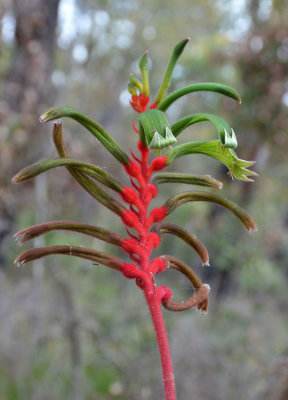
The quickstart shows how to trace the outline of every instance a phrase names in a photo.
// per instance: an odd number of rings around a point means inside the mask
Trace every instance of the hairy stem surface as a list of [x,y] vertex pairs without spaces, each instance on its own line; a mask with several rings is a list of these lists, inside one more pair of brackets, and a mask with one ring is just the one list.
[[[153,209],[148,216],[147,212],[151,199],[157,195],[157,191],[156,187],[150,183],[151,169],[152,164],[148,167],[149,148],[145,147],[139,142],[138,147],[142,157],[137,159],[138,169],[135,162],[133,173],[128,168],[127,172],[138,181],[138,187],[134,190],[138,192],[138,200],[140,200],[141,207],[137,206],[138,201],[134,201],[132,205],[138,208],[137,212],[133,211],[137,217],[137,222],[141,227],[136,229],[138,233],[141,231],[137,238],[132,239],[132,245],[130,248],[130,258],[137,266],[141,272],[141,278],[136,278],[137,285],[142,289],[149,309],[155,332],[159,351],[162,370],[165,400],[176,400],[174,377],[170,352],[168,340],[164,321],[162,313],[161,304],[163,297],[167,294],[165,287],[157,287],[154,281],[155,265],[157,265],[157,259],[150,264],[150,257],[153,247],[151,244],[151,236],[150,228],[152,223],[164,219],[166,215],[165,211],[161,217],[162,209]],[[158,238],[160,243],[161,238],[154,233]],[[154,268],[151,267],[154,262]]]

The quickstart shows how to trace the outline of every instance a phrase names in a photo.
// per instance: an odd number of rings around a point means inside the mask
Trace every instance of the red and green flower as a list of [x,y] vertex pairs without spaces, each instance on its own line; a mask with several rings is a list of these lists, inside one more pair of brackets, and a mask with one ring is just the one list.
[[[226,166],[231,177],[249,182],[258,174],[248,169],[255,162],[239,159],[235,151],[237,142],[234,130],[219,116],[203,113],[192,114],[170,124],[165,114],[166,110],[178,99],[193,92],[208,91],[227,96],[241,103],[241,99],[235,90],[225,85],[214,83],[199,83],[186,86],[167,95],[168,86],[176,63],[190,39],[184,39],[177,44],[173,50],[161,85],[154,101],[150,102],[148,59],[148,52],[144,53],[139,62],[142,82],[131,73],[128,88],[131,95],[130,105],[138,113],[132,127],[139,136],[137,155],[132,149],[130,155],[96,122],[83,114],[70,108],[55,108],[47,111],[39,117],[41,122],[56,120],[53,127],[53,139],[58,157],[37,162],[19,172],[13,179],[14,183],[22,182],[53,168],[64,167],[89,194],[119,217],[127,230],[127,237],[123,237],[112,231],[100,227],[73,221],[54,221],[26,228],[15,235],[18,243],[22,244],[38,236],[54,230],[73,231],[93,237],[119,247],[123,250],[123,260],[94,249],[66,245],[50,246],[26,250],[14,261],[20,265],[47,255],[60,254],[78,257],[102,264],[119,272],[127,278],[134,280],[143,293],[150,311],[156,334],[162,367],[165,400],[172,400],[176,399],[173,372],[165,327],[162,315],[161,305],[172,311],[181,311],[194,307],[207,313],[209,286],[203,283],[191,268],[173,255],[165,254],[153,259],[153,250],[159,246],[165,234],[173,235],[182,240],[197,253],[203,266],[209,265],[209,258],[207,249],[195,235],[174,224],[165,222],[165,218],[181,205],[188,202],[202,201],[214,203],[232,212],[249,232],[257,229],[254,221],[241,207],[213,192],[199,191],[188,191],[176,194],[161,205],[148,210],[150,204],[158,195],[160,184],[167,183],[188,184],[220,190],[223,184],[210,176],[196,176],[189,173],[182,174],[162,171],[177,158],[193,154],[203,154],[219,161]],[[118,179],[99,166],[71,158],[63,142],[62,123],[57,120],[66,117],[71,118],[82,125],[120,162],[130,179],[131,186],[127,187]],[[163,273],[170,268],[175,269],[186,277],[194,290],[194,294],[182,302],[174,302],[172,291],[167,286],[157,286],[157,274]],[[209,121],[216,127],[218,137],[211,141],[193,141],[177,144],[179,136],[187,127],[203,121]],[[115,197],[108,193],[106,187],[114,191]],[[161,156],[161,149],[165,149],[165,154]],[[154,156],[152,149],[160,155]]]

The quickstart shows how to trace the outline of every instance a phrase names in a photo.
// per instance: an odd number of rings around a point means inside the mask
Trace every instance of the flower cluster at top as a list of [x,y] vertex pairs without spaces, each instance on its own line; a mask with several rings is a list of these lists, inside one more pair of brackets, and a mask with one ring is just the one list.
[[[139,135],[138,154],[130,148],[131,156],[96,122],[83,114],[70,108],[51,109],[42,114],[40,121],[45,122],[65,117],[72,118],[86,128],[123,166],[130,179],[131,187],[126,186],[118,179],[99,166],[71,158],[64,143],[61,122],[55,122],[53,129],[53,141],[58,154],[57,158],[40,161],[20,171],[13,179],[14,183],[22,182],[55,167],[64,166],[73,177],[89,194],[119,217],[126,228],[128,237],[122,237],[114,232],[100,227],[72,221],[54,221],[26,228],[15,235],[20,244],[52,230],[68,230],[91,236],[120,247],[130,257],[130,263],[96,250],[73,246],[48,246],[27,250],[16,259],[16,264],[23,264],[44,256],[54,254],[63,254],[87,259],[104,265],[121,272],[126,277],[134,280],[143,291],[151,312],[152,319],[159,304],[173,311],[181,311],[195,306],[203,311],[207,311],[209,287],[205,285],[190,267],[173,255],[164,254],[151,260],[152,251],[158,247],[164,234],[171,234],[187,243],[198,255],[203,265],[210,265],[207,249],[197,237],[176,224],[164,222],[167,215],[183,204],[198,201],[212,202],[231,211],[249,231],[257,229],[253,220],[241,207],[217,194],[200,191],[186,191],[172,196],[163,204],[148,211],[151,201],[157,197],[160,184],[167,183],[187,184],[222,189],[222,183],[208,175],[200,176],[188,174],[159,172],[179,157],[198,153],[214,158],[227,166],[230,176],[246,181],[251,181],[250,177],[258,174],[248,169],[254,162],[239,159],[234,150],[237,145],[235,132],[222,118],[214,114],[200,113],[188,115],[170,125],[165,114],[168,107],[181,97],[190,93],[200,91],[210,91],[230,97],[240,103],[240,98],[237,92],[228,86],[216,83],[202,83],[192,84],[166,95],[174,67],[189,39],[184,39],[177,44],[173,50],[155,101],[148,107],[150,101],[149,88],[148,53],[144,53],[139,62],[142,82],[131,73],[128,88],[131,95],[130,105],[138,114],[136,124],[133,120],[133,129]],[[185,275],[194,289],[194,295],[187,300],[179,303],[172,300],[172,291],[165,286],[157,286],[155,279],[156,274],[161,273],[168,268],[173,268]],[[194,141],[176,145],[179,134],[192,125],[204,121],[209,121],[217,128],[218,139],[210,141]],[[150,161],[149,157],[151,148],[160,154]],[[119,195],[119,200],[106,191],[107,188]],[[160,156],[163,148],[167,149],[165,155]]]

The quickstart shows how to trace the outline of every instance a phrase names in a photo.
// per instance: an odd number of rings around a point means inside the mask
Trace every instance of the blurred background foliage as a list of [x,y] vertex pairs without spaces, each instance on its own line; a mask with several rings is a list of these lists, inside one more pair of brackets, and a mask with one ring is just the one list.
[[[142,294],[135,286],[114,272],[88,262],[56,256],[16,270],[12,261],[20,251],[13,242],[12,234],[28,225],[55,219],[81,220],[124,233],[119,221],[85,194],[64,170],[59,169],[19,186],[11,186],[11,178],[19,169],[41,158],[55,156],[50,135],[52,125],[40,126],[37,118],[47,107],[65,105],[78,109],[94,118],[124,146],[135,145],[137,139],[130,126],[135,113],[129,108],[126,88],[129,72],[138,73],[137,63],[140,55],[148,48],[151,64],[151,91],[156,94],[171,48],[181,39],[190,36],[191,41],[174,72],[170,90],[191,82],[216,81],[233,86],[242,94],[242,106],[220,96],[206,93],[195,94],[177,102],[169,111],[169,121],[194,112],[219,113],[238,133],[239,146],[237,152],[240,158],[257,161],[255,169],[260,175],[253,184],[231,181],[226,170],[211,159],[200,156],[186,157],[174,163],[173,170],[212,175],[224,182],[223,194],[246,208],[256,218],[258,233],[247,234],[235,219],[224,211],[210,205],[187,205],[176,211],[171,218],[199,237],[208,247],[212,267],[203,269],[192,252],[177,239],[165,237],[159,251],[177,255],[196,269],[212,288],[210,312],[205,318],[194,311],[177,314],[165,312],[175,370],[178,398],[184,400],[195,398],[209,400],[286,400],[288,396],[287,290],[288,268],[287,144],[288,138],[288,9],[286,0],[194,0],[145,0],[2,0],[0,7],[0,161],[0,400],[56,400],[63,398],[74,400],[122,399],[141,400],[162,398],[162,386],[155,338]],[[112,173],[126,179],[117,162],[77,124],[64,121],[65,139],[73,157],[103,165]],[[117,255],[118,251],[98,241],[57,232],[36,240],[35,246],[46,244],[79,244],[102,249]],[[180,277],[170,271],[158,281],[169,284],[178,300],[189,296],[190,290]],[[216,133],[209,124],[203,123],[187,130],[184,137],[212,139]],[[160,188],[163,199],[189,187],[163,184]]]

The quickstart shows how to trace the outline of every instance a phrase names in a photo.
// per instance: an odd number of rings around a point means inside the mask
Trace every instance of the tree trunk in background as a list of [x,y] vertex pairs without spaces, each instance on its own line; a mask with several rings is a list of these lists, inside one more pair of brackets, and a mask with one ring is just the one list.
[[34,118],[45,105],[50,94],[50,75],[53,62],[53,52],[55,45],[55,38],[59,0],[13,0],[13,13],[16,21],[15,40],[16,38],[15,49],[11,69],[8,75],[5,93],[6,100],[10,109],[15,112],[24,113],[26,118],[30,116],[31,118],[28,123],[31,133],[35,128],[35,122]]
[[33,194],[28,186],[21,188],[21,192],[12,189],[10,184],[11,178],[15,172],[32,160],[32,154],[39,154],[43,148],[43,141],[39,134],[39,115],[47,106],[52,95],[51,90],[50,76],[53,63],[53,55],[55,44],[57,19],[59,0],[13,0],[11,7],[11,12],[15,20],[15,41],[10,70],[8,72],[4,86],[4,99],[0,103],[0,158],[1,162],[0,179],[0,268],[4,268],[5,264],[4,254],[7,254],[7,247],[11,240],[10,236],[12,232],[15,212],[19,215],[20,202],[27,203]]
[[[58,10],[60,0],[13,0],[12,13],[15,19],[15,42],[11,63],[11,67],[7,74],[4,90],[4,101],[0,102],[0,125],[5,126],[6,130],[2,135],[0,127],[0,157],[1,161],[0,178],[0,268],[8,264],[1,254],[7,254],[7,248],[11,240],[15,217],[20,215],[22,204],[27,210],[27,205],[33,204],[33,208],[35,223],[45,219],[47,198],[47,184],[44,176],[39,177],[38,181],[13,188],[10,183],[12,177],[17,171],[35,160],[35,155],[39,158],[43,157],[49,141],[49,135],[45,135],[45,126],[41,126],[40,131],[39,115],[49,106],[54,103],[52,87],[50,78],[53,66]],[[65,337],[71,348],[71,373],[70,398],[79,400],[83,398],[81,367],[81,352],[79,330],[73,299],[73,295],[67,282],[52,276],[52,284],[57,290],[60,302],[64,304],[65,316],[63,323],[65,330]],[[41,260],[34,267],[34,285],[31,286],[37,303],[43,305],[41,264]],[[41,334],[46,328],[40,313],[33,311],[33,329],[35,340],[35,352],[41,338]],[[44,245],[38,242],[36,246]]]

